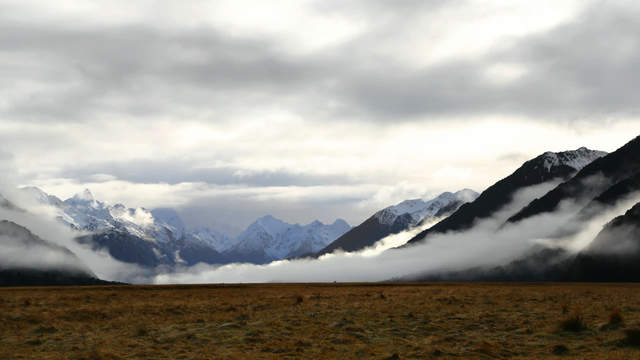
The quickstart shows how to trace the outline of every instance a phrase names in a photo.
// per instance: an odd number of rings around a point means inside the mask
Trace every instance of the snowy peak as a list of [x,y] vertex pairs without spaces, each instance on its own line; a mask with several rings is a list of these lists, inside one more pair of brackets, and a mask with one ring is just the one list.
[[333,224],[331,224],[332,227],[341,228],[349,228],[350,226],[344,219],[338,218],[340,219],[336,219]]
[[272,236],[276,236],[281,233],[285,231],[293,225],[284,222],[270,215],[266,215],[258,219],[250,225],[248,229],[255,230],[261,230],[268,234]]
[[413,224],[416,224],[428,217],[432,217],[436,215],[438,211],[450,205],[460,202],[470,202],[476,199],[480,195],[476,192],[469,189],[464,189],[455,193],[445,192],[431,200],[425,201],[421,199],[416,199],[406,200],[392,206],[390,206],[374,214],[380,223],[387,225],[392,225],[397,218],[402,215],[407,214],[411,216]]
[[151,211],[150,213],[153,219],[156,224],[164,226],[175,233],[175,234],[182,235],[186,232],[186,227],[182,220],[178,214],[174,209],[166,208],[159,208]]
[[222,253],[227,251],[235,244],[235,239],[226,234],[217,231],[206,227],[199,227],[190,232],[187,236],[187,239],[192,242],[196,242],[214,248],[218,252]]
[[46,204],[54,206],[62,206],[62,201],[58,197],[48,194],[39,188],[34,186],[21,187],[20,190],[22,192],[32,199],[42,204]]
[[95,202],[95,199],[93,195],[90,191],[89,189],[85,189],[83,192],[75,194],[72,198],[68,199],[77,202],[85,202],[90,203]]
[[582,147],[576,150],[560,152],[556,153],[552,152],[547,152],[542,155],[541,158],[543,166],[549,173],[552,168],[563,165],[568,166],[578,171],[595,160],[608,154],[602,151],[592,150],[585,147]]
[[471,202],[475,200],[479,195],[478,193],[473,190],[469,189],[462,189],[462,190],[456,192],[454,195],[456,199],[465,202]]
[[236,253],[252,254],[263,253],[264,261],[268,261],[315,252],[320,250],[345,233],[350,230],[350,226],[343,219],[338,219],[332,224],[326,225],[317,220],[307,225],[290,224],[268,215],[258,219],[239,235],[234,245],[230,250]]

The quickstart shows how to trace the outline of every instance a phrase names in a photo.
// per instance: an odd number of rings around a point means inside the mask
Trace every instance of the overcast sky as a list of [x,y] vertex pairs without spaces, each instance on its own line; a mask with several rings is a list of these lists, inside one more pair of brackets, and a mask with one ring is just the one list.
[[257,217],[268,213],[289,222],[307,223],[317,219],[328,223],[340,217],[355,225],[382,207],[410,198],[435,196],[440,192],[470,188],[480,191],[508,174],[526,160],[547,150],[558,151],[585,146],[610,152],[640,133],[640,5],[632,1],[425,1],[411,0],[301,1],[49,1],[33,2],[21,0],[0,2],[0,168],[20,185],[35,185],[64,198],[87,187],[100,199],[151,208],[168,206],[178,208],[189,225],[204,225],[231,232],[240,230]]

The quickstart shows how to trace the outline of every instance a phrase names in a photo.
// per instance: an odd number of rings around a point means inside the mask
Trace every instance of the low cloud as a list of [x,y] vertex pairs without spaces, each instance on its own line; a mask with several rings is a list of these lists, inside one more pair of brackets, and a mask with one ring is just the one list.
[[53,244],[67,249],[76,255],[74,256],[64,251],[52,251],[50,247],[36,246],[25,246],[19,241],[3,238],[0,244],[0,267],[13,266],[20,266],[39,269],[45,268],[66,269],[87,269],[100,279],[112,281],[133,282],[144,282],[152,275],[152,271],[130,264],[121,262],[114,259],[105,251],[95,251],[78,243],[73,239],[81,234],[69,228],[58,221],[52,208],[39,204],[15,188],[6,186],[0,189],[1,194],[26,211],[16,211],[0,208],[0,219],[11,221],[27,229],[40,238]]
[[[266,265],[232,264],[219,267],[200,264],[190,268],[185,268],[173,273],[161,274],[155,277],[154,283],[187,283],[282,282],[381,281],[414,274],[459,270],[476,267],[486,267],[502,265],[524,254],[536,246],[543,245],[566,248],[574,253],[585,246],[576,247],[575,243],[588,239],[592,240],[602,228],[603,224],[622,212],[635,199],[626,201],[589,223],[578,233],[562,239],[551,238],[555,231],[573,219],[583,205],[566,201],[556,212],[539,215],[517,223],[503,226],[505,220],[527,202],[554,187],[558,183],[548,183],[525,189],[518,193],[512,202],[491,218],[478,221],[473,228],[467,231],[432,235],[423,243],[374,255],[371,248],[355,253],[335,253],[326,255],[317,260],[308,259],[279,261]],[[396,239],[406,240],[415,233],[414,229],[406,233],[396,235],[382,240],[383,244]]]

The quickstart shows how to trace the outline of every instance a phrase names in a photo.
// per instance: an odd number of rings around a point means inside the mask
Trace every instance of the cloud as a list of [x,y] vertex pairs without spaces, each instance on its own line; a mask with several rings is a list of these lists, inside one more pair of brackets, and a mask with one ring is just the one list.
[[154,273],[147,269],[143,269],[135,265],[124,263],[114,259],[105,251],[95,251],[78,243],[73,239],[80,234],[57,221],[53,209],[38,203],[33,199],[11,186],[4,185],[0,189],[0,193],[15,202],[18,206],[27,211],[16,211],[0,208],[0,219],[11,221],[26,228],[41,239],[70,250],[75,256],[62,251],[52,251],[50,247],[34,246],[25,246],[21,243],[9,238],[2,238],[0,242],[0,266],[23,266],[31,268],[70,268],[83,270],[87,268],[97,277],[104,280],[128,282],[145,282]]
[[[290,282],[373,281],[381,281],[413,274],[457,270],[480,266],[484,267],[501,265],[522,255],[536,245],[544,244],[555,231],[572,219],[575,212],[582,208],[579,204],[567,202],[555,213],[541,215],[516,224],[503,226],[505,220],[525,203],[554,187],[558,183],[547,183],[522,190],[514,196],[514,201],[499,211],[491,218],[479,221],[469,231],[431,235],[424,243],[400,249],[380,253],[374,248],[385,244],[377,244],[372,248],[356,253],[337,253],[326,255],[317,260],[283,260],[266,265],[232,264],[218,267],[199,264],[190,268],[179,269],[173,273],[158,274],[153,281],[161,283],[269,282],[273,281]],[[585,227],[585,231],[569,239],[593,239],[606,221],[617,214],[623,212],[628,202],[605,214],[595,222],[596,226]],[[380,242],[397,244],[401,240],[407,240],[417,230],[413,229],[406,234],[395,235]],[[546,244],[556,246],[567,245],[568,238]]]
[[295,173],[287,169],[247,169],[226,165],[215,165],[207,167],[192,159],[147,159],[116,162],[98,163],[87,165],[70,164],[59,170],[59,174],[76,180],[80,182],[99,182],[119,179],[120,180],[138,183],[166,183],[172,185],[187,182],[202,182],[214,185],[284,186],[346,185],[355,183],[355,180],[345,175],[334,174],[328,175],[304,173]]
[[[356,223],[385,206],[405,199],[468,187],[480,190],[519,166],[522,161],[548,150],[563,150],[585,146],[612,151],[628,133],[638,131],[635,64],[638,56],[633,3],[625,6],[593,2],[559,1],[552,6],[528,3],[449,1],[423,2],[411,1],[338,1],[270,2],[225,1],[157,6],[141,3],[43,5],[35,2],[5,2],[0,5],[0,66],[5,86],[0,91],[0,150],[11,155],[16,167],[14,183],[38,185],[63,197],[73,188],[93,186],[123,195],[114,202],[134,201],[141,206],[183,204],[183,191],[225,186],[230,190],[224,198],[203,195],[212,207],[228,206],[233,215],[247,209],[271,210],[261,202],[233,201],[234,188],[244,187],[255,193],[279,193],[269,198],[282,217],[304,211],[309,217],[343,217]],[[350,188],[355,196],[346,196],[341,209],[334,197],[324,205],[315,200],[286,211],[293,200],[309,199],[300,188]],[[218,210],[200,214],[208,205],[198,201],[188,212],[202,221],[220,216]],[[365,202],[362,187],[376,199]],[[523,155],[499,158],[506,152]],[[248,219],[230,226],[239,229]],[[228,216],[226,222],[242,216]]]
[[[341,44],[306,54],[297,54],[283,49],[280,38],[254,34],[232,35],[215,23],[195,27],[179,26],[161,28],[144,19],[129,24],[66,25],[54,20],[27,22],[4,15],[0,28],[0,48],[3,52],[3,67],[11,69],[7,80],[13,88],[0,110],[6,116],[27,121],[96,121],[115,116],[130,116],[138,118],[204,116],[216,123],[242,114],[249,104],[253,108],[285,107],[298,114],[321,121],[348,116],[363,121],[399,121],[435,119],[445,116],[504,114],[520,115],[551,122],[588,118],[600,121],[602,115],[637,114],[635,65],[640,55],[635,18],[640,9],[634,5],[618,6],[598,2],[545,31],[524,34],[472,56],[459,55],[421,66],[413,66],[401,61],[389,61],[397,56],[410,57],[411,53],[384,52],[375,57],[370,57],[371,35],[395,31],[418,31],[420,25],[397,14],[440,16],[458,21],[462,13],[474,14],[477,9],[464,2],[439,2],[426,6],[412,1],[404,2],[368,2],[349,5],[327,4],[310,7],[317,10],[316,18],[339,12],[353,21],[359,17],[388,11],[388,20],[377,26],[370,23],[362,35]],[[381,45],[396,39],[376,36]],[[427,46],[410,37],[411,46]]]

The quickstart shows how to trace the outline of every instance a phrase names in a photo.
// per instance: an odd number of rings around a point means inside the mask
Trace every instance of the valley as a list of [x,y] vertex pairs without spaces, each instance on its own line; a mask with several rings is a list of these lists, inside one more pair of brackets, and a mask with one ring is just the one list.
[[638,336],[640,332],[640,284],[617,284],[551,283],[547,284],[453,283],[320,283],[316,284],[199,285],[0,288],[0,358],[23,359],[271,359],[486,359],[491,358],[536,359],[546,358],[631,359],[640,356]]

